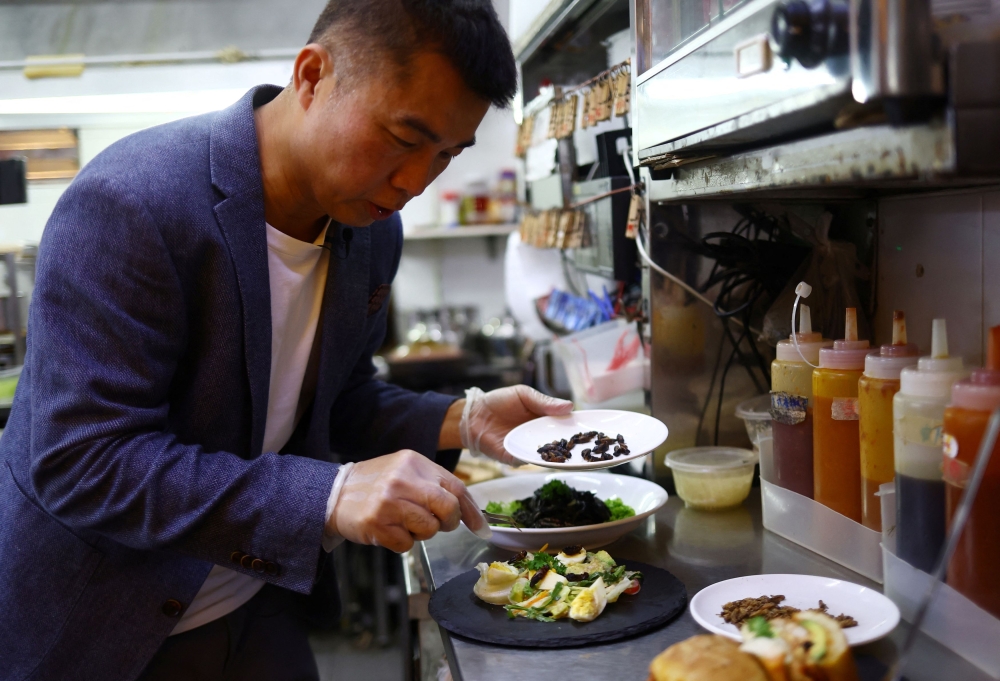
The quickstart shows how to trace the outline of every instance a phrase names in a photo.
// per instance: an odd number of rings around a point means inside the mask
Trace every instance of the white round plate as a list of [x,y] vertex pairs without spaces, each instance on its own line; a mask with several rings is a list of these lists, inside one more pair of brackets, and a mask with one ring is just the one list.
[[[523,462],[553,469],[566,470],[593,470],[615,466],[646,455],[664,442],[669,434],[666,425],[651,416],[635,412],[614,410],[582,410],[563,417],[542,417],[525,423],[510,431],[504,441],[504,447],[511,455]],[[542,445],[561,439],[568,439],[579,432],[600,431],[612,438],[621,433],[631,453],[608,461],[588,462],[583,460],[581,453],[584,449],[593,448],[593,442],[574,447],[572,451],[573,457],[564,464],[545,462],[537,451]]]
[[784,595],[786,600],[781,603],[804,610],[817,608],[819,599],[825,602],[831,615],[848,614],[858,622],[858,626],[842,629],[850,646],[862,645],[885,637],[899,624],[900,614],[897,606],[889,599],[875,590],[856,584],[832,578],[795,574],[766,574],[747,576],[719,582],[703,589],[691,599],[690,610],[695,620],[705,629],[737,641],[741,640],[737,626],[724,622],[720,614],[725,603],[765,595]]
[[491,480],[469,486],[468,491],[480,508],[485,509],[488,501],[507,502],[529,497],[540,487],[551,480],[558,479],[577,490],[593,492],[601,501],[617,497],[637,512],[635,516],[613,522],[568,528],[523,528],[519,531],[514,528],[492,527],[491,544],[514,551],[526,550],[536,551],[546,544],[557,549],[574,545],[581,545],[590,550],[602,547],[625,535],[643,523],[645,519],[666,503],[669,494],[655,483],[639,478],[602,472],[578,473],[534,473]]

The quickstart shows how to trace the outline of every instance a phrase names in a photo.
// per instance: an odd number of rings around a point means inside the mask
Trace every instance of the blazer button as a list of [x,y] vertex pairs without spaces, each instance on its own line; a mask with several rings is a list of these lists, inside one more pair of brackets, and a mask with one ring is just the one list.
[[163,614],[171,618],[179,616],[183,608],[182,604],[177,599],[169,599],[163,604],[162,609]]
[[242,559],[244,555],[241,551],[235,551],[231,553],[231,560],[233,563],[240,564]]
[[277,576],[279,572],[279,566],[273,562],[267,561],[264,565],[264,569],[265,573],[271,576]]
[[254,571],[260,573],[264,572],[265,568],[265,564],[263,560],[257,558],[252,561],[251,567]]
[[252,563],[254,559],[251,555],[245,555],[240,559],[240,564],[243,568],[248,569],[252,569]]

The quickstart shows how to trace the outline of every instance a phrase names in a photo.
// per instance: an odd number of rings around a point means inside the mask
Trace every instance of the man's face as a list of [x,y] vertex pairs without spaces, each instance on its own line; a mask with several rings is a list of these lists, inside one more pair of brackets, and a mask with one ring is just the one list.
[[320,76],[313,86],[314,94],[303,98],[301,84],[298,88],[298,99],[303,108],[301,125],[293,141],[293,152],[313,198],[334,221],[361,227],[389,216],[422,192],[445,169],[452,158],[474,143],[475,133],[490,105],[467,87],[454,67],[442,56],[429,51],[413,56],[405,76],[390,65],[376,66],[346,82],[336,80],[336,68]]

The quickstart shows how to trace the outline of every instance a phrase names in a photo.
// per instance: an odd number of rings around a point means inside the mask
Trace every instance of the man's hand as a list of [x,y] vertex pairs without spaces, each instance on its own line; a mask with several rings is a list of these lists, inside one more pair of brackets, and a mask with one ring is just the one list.
[[439,531],[451,531],[457,527],[461,518],[474,533],[488,527],[485,520],[460,480],[440,466],[412,450],[403,451],[356,463],[349,472],[328,522],[327,532],[357,543],[382,546],[397,552],[409,551],[415,540],[427,540]]
[[505,450],[503,441],[508,432],[517,426],[541,416],[560,416],[569,414],[573,409],[573,402],[550,397],[523,384],[484,393],[476,387],[468,391],[459,429],[463,446],[474,452],[481,452],[503,463],[514,465],[520,463]]

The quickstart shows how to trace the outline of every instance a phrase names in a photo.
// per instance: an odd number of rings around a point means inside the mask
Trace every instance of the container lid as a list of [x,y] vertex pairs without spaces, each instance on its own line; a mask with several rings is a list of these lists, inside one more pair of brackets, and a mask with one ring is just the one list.
[[819,353],[819,364],[821,368],[828,368],[848,370],[864,370],[866,356],[870,351],[869,341],[857,339],[857,314],[855,308],[847,308],[845,314],[845,339],[835,341],[832,348],[822,348]]
[[[899,356],[886,356],[877,351],[866,354],[864,375],[871,378],[894,380],[898,380],[903,369],[918,364],[918,351],[916,346],[912,344],[905,346],[912,350],[912,354]],[[882,346],[882,348],[891,347],[899,346]]]
[[864,374],[870,378],[894,380],[899,380],[902,369],[917,363],[919,351],[916,345],[907,342],[907,336],[905,316],[902,310],[895,310],[893,314],[893,324],[892,343],[882,345],[878,351],[870,353],[866,356]]
[[771,398],[770,394],[756,396],[743,401],[736,406],[735,415],[739,418],[746,420],[771,420],[770,408],[771,404]]
[[934,319],[932,329],[932,355],[920,358],[916,367],[905,368],[900,375],[901,384],[900,393],[920,397],[945,398],[949,397],[953,384],[968,375],[961,357],[949,357],[945,319]]
[[755,464],[757,460],[756,454],[751,450],[738,448],[705,446],[675,450],[667,455],[665,462],[668,467],[677,471],[693,473],[710,473],[733,470]]
[[[810,333],[807,339],[802,338],[807,334],[795,334],[799,349],[797,350],[792,339],[778,341],[776,355],[777,360],[803,363],[803,357],[806,363],[819,364],[819,353],[821,348],[829,348],[833,346],[833,341],[829,339],[823,339],[820,333]],[[800,357],[799,350],[802,352]]]
[[978,369],[973,372],[970,378],[956,383],[952,389],[952,406],[979,411],[992,411],[1000,405],[1000,326],[991,327],[988,341],[987,366],[983,369]]
[[810,307],[802,304],[799,308],[799,332],[791,334],[788,340],[779,341],[777,346],[776,355],[777,360],[803,363],[803,360],[814,365],[819,362],[819,350],[824,347],[832,347],[833,340],[823,339],[821,333],[812,331]]

